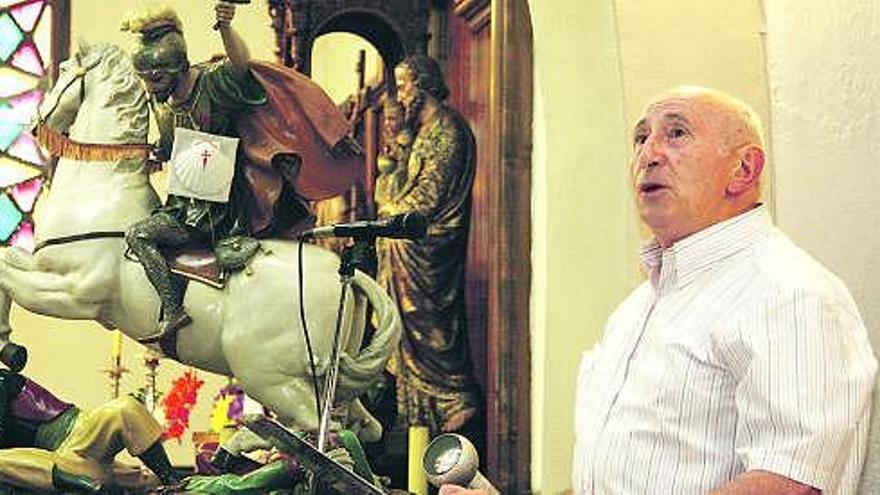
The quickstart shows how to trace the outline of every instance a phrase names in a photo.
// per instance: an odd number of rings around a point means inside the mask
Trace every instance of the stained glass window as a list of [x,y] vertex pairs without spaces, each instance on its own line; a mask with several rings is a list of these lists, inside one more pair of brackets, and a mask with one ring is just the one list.
[[53,26],[53,8],[59,5],[59,0],[0,0],[0,242],[6,245],[14,245],[30,251],[34,245],[34,226],[31,213],[44,186],[46,158],[29,132],[30,124],[43,97],[43,88],[50,86],[46,78],[55,55],[52,51],[53,37],[59,29],[68,29],[68,26]]

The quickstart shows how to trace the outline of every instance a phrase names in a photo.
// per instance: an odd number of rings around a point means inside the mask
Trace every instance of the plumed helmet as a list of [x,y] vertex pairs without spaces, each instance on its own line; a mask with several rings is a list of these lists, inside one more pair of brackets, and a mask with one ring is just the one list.
[[138,34],[138,39],[132,55],[135,68],[140,72],[158,70],[174,74],[181,73],[189,68],[189,63],[186,44],[182,33],[180,19],[172,8],[165,6],[134,13],[129,15],[122,25],[122,30]]

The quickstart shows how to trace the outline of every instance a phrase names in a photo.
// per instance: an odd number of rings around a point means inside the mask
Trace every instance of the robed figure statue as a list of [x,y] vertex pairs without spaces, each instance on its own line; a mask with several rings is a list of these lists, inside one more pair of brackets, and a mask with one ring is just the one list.
[[399,423],[428,426],[432,433],[458,430],[479,412],[481,400],[474,376],[469,352],[464,295],[466,259],[471,207],[471,190],[475,174],[476,151],[474,136],[464,118],[444,102],[449,94],[437,61],[425,56],[413,56],[404,60],[395,69],[398,101],[403,105],[405,130],[414,138],[410,141],[405,139],[395,145],[411,147],[407,152],[394,154],[405,159],[405,163],[398,163],[404,180],[391,191],[381,191],[377,198],[380,218],[415,210],[424,215],[429,225],[426,237],[420,240],[379,239],[377,245],[379,264],[378,279],[396,302],[403,321],[404,331],[400,348],[389,365],[389,371],[396,376]]

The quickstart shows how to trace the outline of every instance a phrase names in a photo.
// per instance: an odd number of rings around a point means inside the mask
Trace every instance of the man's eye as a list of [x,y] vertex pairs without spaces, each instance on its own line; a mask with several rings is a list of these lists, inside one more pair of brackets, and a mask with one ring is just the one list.
[[678,127],[674,127],[669,130],[667,134],[670,139],[678,139],[686,136],[687,132],[685,129]]
[[647,133],[639,133],[634,136],[633,141],[634,146],[636,146],[643,145],[646,141],[648,136]]

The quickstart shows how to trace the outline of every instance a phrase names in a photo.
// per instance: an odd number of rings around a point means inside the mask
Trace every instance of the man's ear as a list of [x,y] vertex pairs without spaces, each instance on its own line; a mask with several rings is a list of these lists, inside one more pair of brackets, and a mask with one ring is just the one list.
[[757,185],[765,163],[765,158],[764,151],[759,147],[755,145],[749,145],[742,150],[739,154],[739,162],[736,168],[734,169],[727,186],[727,193],[734,196],[753,189]]

